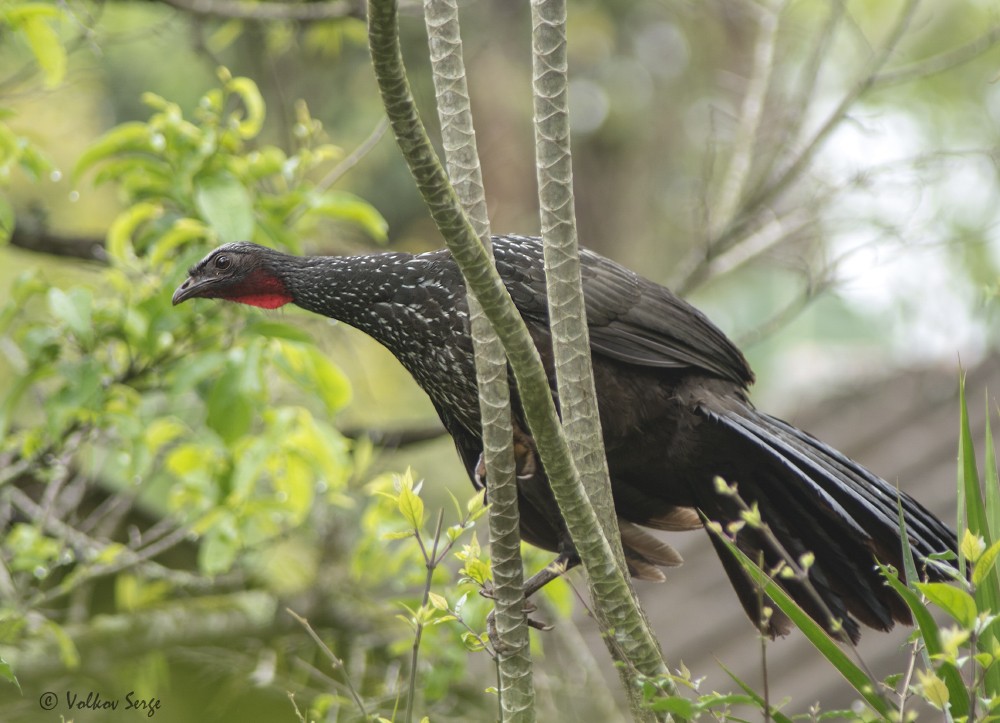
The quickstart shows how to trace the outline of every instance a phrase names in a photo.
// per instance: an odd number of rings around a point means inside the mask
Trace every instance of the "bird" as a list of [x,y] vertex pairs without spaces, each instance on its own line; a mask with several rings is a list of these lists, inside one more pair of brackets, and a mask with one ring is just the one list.
[[[649,530],[724,529],[743,552],[766,569],[777,569],[790,558],[812,560],[804,574],[777,576],[780,585],[814,619],[838,637],[858,641],[862,625],[887,632],[897,622],[912,624],[908,606],[883,580],[877,562],[905,570],[898,512],[903,514],[910,548],[924,578],[946,579],[940,559],[956,549],[955,533],[914,499],[808,433],[757,409],[748,395],[755,376],[740,349],[700,311],[664,287],[593,251],[580,249],[580,265],[596,393],[614,503],[628,569],[634,578],[663,581],[663,568],[681,564],[680,554]],[[483,467],[479,403],[465,282],[448,249],[418,254],[394,252],[333,256],[295,256],[248,241],[222,244],[193,267],[171,297],[174,306],[198,296],[272,309],[291,304],[355,327],[388,348],[429,397],[476,488],[488,486]],[[512,411],[521,535],[529,543],[558,554],[557,562],[528,581],[526,595],[580,562],[552,493],[512,381]],[[557,402],[541,240],[530,236],[500,235],[491,238],[496,269],[538,348]],[[791,620],[768,603],[718,533],[708,534],[750,622],[772,637],[788,633]],[[745,524],[748,510],[764,524]]]

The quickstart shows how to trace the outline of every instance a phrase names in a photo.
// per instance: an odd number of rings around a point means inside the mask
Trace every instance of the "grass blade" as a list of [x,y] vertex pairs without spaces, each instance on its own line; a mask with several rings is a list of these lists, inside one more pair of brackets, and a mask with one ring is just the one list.
[[[940,640],[938,626],[930,612],[916,593],[900,581],[896,573],[879,563],[879,569],[889,585],[897,592],[911,610],[925,648],[924,655],[925,668],[932,669],[929,658],[943,652]],[[948,689],[952,715],[958,717],[968,715],[968,694],[964,683],[958,670],[949,663],[944,663],[937,672],[944,681]]]
[[[958,494],[960,503],[958,527],[958,540],[962,540],[966,528],[985,539],[987,548],[993,543],[988,526],[986,511],[979,482],[979,477],[968,414],[964,376],[960,381],[960,432],[959,455],[959,481]],[[959,553],[959,562],[962,575],[966,576],[965,560],[960,548]]]
[[989,405],[987,401],[985,428],[984,486],[986,505],[986,516],[989,530],[994,540],[1000,539],[1000,479],[998,475],[994,443],[991,428]]
[[878,693],[878,682],[873,680],[856,664],[847,655],[834,640],[829,637],[825,630],[798,606],[779,585],[752,560],[740,550],[723,534],[714,531],[732,553],[755,582],[774,603],[803,633],[817,649],[876,712],[888,719],[897,708]]
[[[977,467],[965,392],[964,376],[960,381],[960,429],[958,494],[960,502],[964,499],[964,520],[970,532],[983,538],[987,549],[994,543]],[[979,611],[1000,612],[1000,584],[997,573],[994,568],[975,590],[975,598]],[[984,681],[987,694],[992,696],[1000,692],[1000,666],[991,666],[986,672]],[[993,626],[989,626],[979,641],[979,650],[990,652],[998,638]],[[962,507],[960,503],[958,540],[962,540],[964,536]],[[963,576],[967,574],[964,556],[959,544],[959,563]],[[987,438],[987,462],[993,456],[991,438]],[[995,491],[986,493],[996,498],[1000,494]],[[992,476],[987,463],[987,479]],[[994,460],[992,477],[996,477]]]
[[[762,711],[764,708],[765,702],[763,697],[758,694],[755,690],[741,679],[720,661],[717,661],[719,665],[729,676],[748,696],[752,698]],[[771,719],[777,723],[794,723],[789,717],[772,708],[770,712]]]

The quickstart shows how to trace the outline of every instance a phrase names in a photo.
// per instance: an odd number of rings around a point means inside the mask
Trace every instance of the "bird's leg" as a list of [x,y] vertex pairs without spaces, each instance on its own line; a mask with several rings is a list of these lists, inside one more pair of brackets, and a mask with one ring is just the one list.
[[[580,562],[544,474],[533,439],[515,423],[513,433],[513,442],[516,477],[521,505],[528,505],[545,511],[544,518],[556,522],[558,529],[554,531],[559,541],[558,547],[559,553],[554,561],[524,582],[524,605],[523,610],[526,615],[537,609],[529,599],[533,594]],[[496,631],[495,610],[490,612],[487,619],[487,632],[494,650],[501,654],[509,652]],[[477,485],[487,486],[485,463],[481,454],[475,468],[474,480]],[[527,616],[527,625],[540,630],[550,630],[551,626]],[[480,592],[485,598],[494,598],[492,588],[485,588]]]
[[[535,611],[537,607],[528,599],[550,582],[580,563],[578,555],[574,551],[560,554],[550,564],[530,577],[523,585],[524,597],[524,604],[523,611],[526,616],[526,621],[529,626],[542,631],[552,630],[552,626],[541,621],[531,618],[528,614]],[[490,611],[486,619],[487,633],[494,651],[498,654],[506,654],[510,652],[508,646],[502,641],[496,628],[495,609]],[[485,588],[479,593],[485,597],[493,599],[492,589]]]
[[[515,425],[513,433],[513,442],[515,462],[515,473],[518,481],[528,480],[535,476],[540,470],[536,450],[532,438]],[[487,475],[484,455],[480,453],[474,472],[474,484],[480,489],[487,487]]]

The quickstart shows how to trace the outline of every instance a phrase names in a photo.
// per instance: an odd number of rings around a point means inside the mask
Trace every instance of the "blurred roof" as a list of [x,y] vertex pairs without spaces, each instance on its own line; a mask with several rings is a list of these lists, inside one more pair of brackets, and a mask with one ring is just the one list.
[[[827,442],[902,488],[954,527],[959,414],[958,393],[959,370],[938,368],[906,372],[855,389],[787,417],[792,422]],[[686,559],[682,567],[669,571],[666,584],[637,583],[642,601],[672,668],[683,662],[695,677],[706,676],[701,692],[737,690],[716,661],[721,662],[758,691],[762,689],[760,638],[740,607],[711,545],[702,533],[672,533],[664,536]],[[847,708],[858,696],[797,630],[787,637],[767,644],[769,690],[772,703],[791,697],[786,713],[804,713],[818,700],[824,710]],[[905,670],[909,653],[905,641],[910,629],[899,625],[889,635],[866,629],[858,648],[864,661],[878,678]],[[966,386],[973,438],[981,448],[985,430],[985,394],[1000,389],[1000,356],[992,356],[967,374]],[[606,654],[592,621],[580,623],[591,647],[602,656]]]

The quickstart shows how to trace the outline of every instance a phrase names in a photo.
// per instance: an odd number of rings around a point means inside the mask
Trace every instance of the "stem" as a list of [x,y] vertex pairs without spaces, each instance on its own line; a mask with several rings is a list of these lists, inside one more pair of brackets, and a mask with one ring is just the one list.
[[342,660],[338,658],[319,636],[306,618],[299,615],[289,608],[285,609],[296,621],[300,623],[312,639],[323,652],[331,663],[334,669],[340,669],[343,673],[346,686],[350,694],[365,720],[369,718],[366,708],[358,692],[350,678]]
[[[847,116],[854,104],[871,89],[876,86],[879,74],[894,52],[909,25],[921,0],[907,0],[882,46],[870,61],[861,78],[846,92],[837,106],[794,158],[773,180],[761,184],[760,190],[748,197],[729,223],[711,241],[706,257],[710,258],[738,244],[762,210],[776,201],[801,178],[808,169],[823,143]],[[692,272],[681,285],[682,292],[692,288],[701,280]]]
[[[521,559],[517,485],[507,361],[503,346],[474,295],[467,295],[479,391],[484,461],[490,497],[489,517],[496,633],[502,644],[495,655],[500,720],[530,723],[534,721],[534,691],[527,620],[524,613],[523,564]],[[424,6],[438,110],[448,175],[465,211],[488,255],[491,251],[489,221],[465,71],[457,5],[456,0],[425,0]]]
[[[568,66],[566,28],[567,11],[565,0],[531,0],[535,147],[550,331],[557,387],[563,426],[584,489],[597,514],[600,529],[608,543],[619,575],[628,583],[628,575],[620,539],[597,404],[581,275],[574,202],[568,97]],[[627,621],[662,662],[658,644],[629,586],[632,606],[618,606],[603,584],[593,576],[588,577],[603,630]],[[654,719],[650,712],[642,709],[634,667],[621,666],[619,670],[635,719]],[[610,636],[603,636],[613,656],[617,645]],[[630,658],[635,650],[624,653]]]
[[786,3],[781,8],[753,5],[757,22],[757,37],[753,53],[753,65],[744,95],[739,120],[727,169],[717,201],[713,204],[708,233],[710,243],[720,230],[728,226],[738,211],[755,158],[759,132],[764,115],[765,103],[771,83],[780,17]]
[[399,44],[396,5],[392,0],[372,0],[369,7],[369,41],[376,78],[398,143],[435,222],[444,237],[468,287],[477,298],[502,341],[519,389],[524,413],[562,515],[588,575],[607,592],[596,608],[604,613],[598,617],[605,632],[611,629],[610,616],[615,616],[614,635],[628,656],[620,661],[652,676],[666,670],[658,646],[649,638],[629,586],[616,563],[607,539],[600,530],[598,519],[580,484],[568,445],[560,427],[547,378],[537,350],[519,314],[450,187],[415,108],[403,66]]
[[[429,555],[417,530],[416,537],[425,561],[426,575],[420,609],[423,610],[428,604],[433,575],[438,563],[437,552],[443,520],[443,510],[439,510],[431,551]],[[415,621],[415,632],[411,655],[406,707],[405,714],[403,719],[405,723],[411,723],[416,689],[418,655],[424,627],[422,620],[418,617]]]

